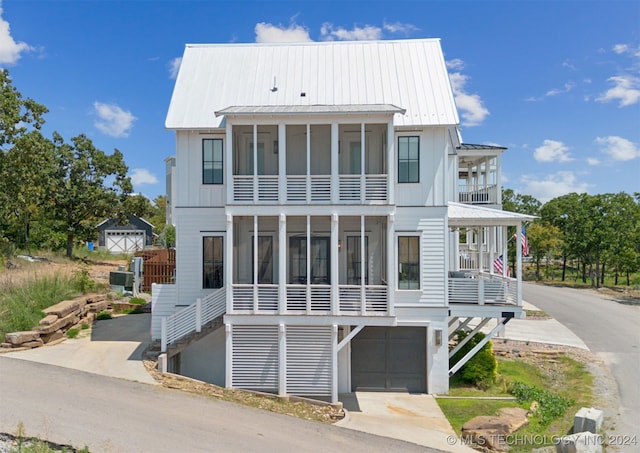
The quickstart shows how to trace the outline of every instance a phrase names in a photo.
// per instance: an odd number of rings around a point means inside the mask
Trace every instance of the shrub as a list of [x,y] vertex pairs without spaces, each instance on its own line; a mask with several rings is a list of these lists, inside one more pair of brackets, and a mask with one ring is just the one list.
[[95,283],[90,277],[88,269],[86,267],[82,267],[74,272],[73,277],[73,284],[74,288],[84,294],[91,290],[95,287]]
[[79,329],[75,328],[70,328],[72,329],[67,330],[66,334],[68,338],[72,339],[77,337],[79,333]]
[[131,304],[140,305],[144,305],[148,302],[144,299],[139,297],[134,297],[129,300],[130,305]]
[[515,382],[512,387],[511,393],[520,401],[536,401],[538,404],[538,408],[534,413],[534,415],[542,426],[547,426],[554,420],[562,416],[565,412],[574,402],[571,400],[542,389],[520,382]]
[[105,320],[112,319],[112,315],[109,312],[105,311],[100,311],[96,316],[96,320]]
[[[460,369],[456,374],[462,381],[476,386],[482,389],[486,389],[495,383],[497,375],[497,361],[494,356],[491,341],[489,341],[464,365]],[[485,337],[485,334],[478,332],[475,336],[464,345],[450,360],[450,367],[459,361]],[[468,336],[468,332],[462,331],[457,331],[457,344]]]
[[88,329],[90,326],[90,324],[86,322],[84,322],[81,324],[81,328],[84,330]]

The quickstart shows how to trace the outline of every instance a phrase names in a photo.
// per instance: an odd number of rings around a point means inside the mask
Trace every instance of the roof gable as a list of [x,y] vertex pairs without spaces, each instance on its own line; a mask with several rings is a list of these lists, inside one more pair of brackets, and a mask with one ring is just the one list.
[[231,107],[274,106],[325,106],[392,105],[404,110],[393,115],[395,126],[454,125],[459,123],[457,112],[439,40],[435,39],[419,40],[336,42],[285,44],[235,44],[187,45],[184,53],[165,124],[168,129],[206,129],[220,127],[223,117],[216,117],[215,113]]

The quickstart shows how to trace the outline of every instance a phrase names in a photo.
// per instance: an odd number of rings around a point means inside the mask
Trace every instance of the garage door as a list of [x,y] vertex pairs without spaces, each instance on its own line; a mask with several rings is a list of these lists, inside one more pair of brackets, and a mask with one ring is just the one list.
[[130,253],[144,249],[145,239],[145,235],[144,231],[135,230],[121,231],[115,230],[117,231],[105,231],[105,241],[107,250],[113,253]]
[[395,391],[426,392],[426,327],[366,327],[351,340],[352,391]]

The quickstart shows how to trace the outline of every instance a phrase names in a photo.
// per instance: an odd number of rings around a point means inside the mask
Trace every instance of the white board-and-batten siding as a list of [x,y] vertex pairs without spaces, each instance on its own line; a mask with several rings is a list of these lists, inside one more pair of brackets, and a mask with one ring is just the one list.
[[[178,207],[176,219],[176,261],[180,264],[176,268],[176,280],[178,289],[176,305],[189,305],[194,304],[197,298],[202,298],[214,290],[211,289],[203,289],[203,252],[202,245],[204,236],[222,236],[226,238],[226,217],[224,208]],[[225,267],[225,272],[229,271]]]
[[[419,290],[396,290],[394,297],[396,307],[408,306],[419,307],[442,307],[447,305],[446,293],[448,257],[446,253],[448,240],[446,216],[447,208],[443,206],[438,207],[398,207],[395,217],[395,226],[396,236],[415,235],[420,237],[420,251],[421,277]],[[398,260],[397,254],[394,261],[396,264]]]

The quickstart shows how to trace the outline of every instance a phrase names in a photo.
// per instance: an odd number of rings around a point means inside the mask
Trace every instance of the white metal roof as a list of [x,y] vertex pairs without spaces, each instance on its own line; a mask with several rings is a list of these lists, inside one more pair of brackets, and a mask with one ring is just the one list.
[[516,225],[520,223],[532,221],[537,217],[503,210],[451,202],[448,202],[448,221],[450,226],[466,226],[489,225]]
[[200,45],[188,44],[185,49],[165,124],[168,129],[203,129],[219,127],[223,117],[216,117],[215,113],[231,107],[270,106],[321,106],[390,105],[405,109],[405,113],[394,113],[395,126],[456,125],[459,121],[439,39],[416,40],[255,44],[220,44]]

